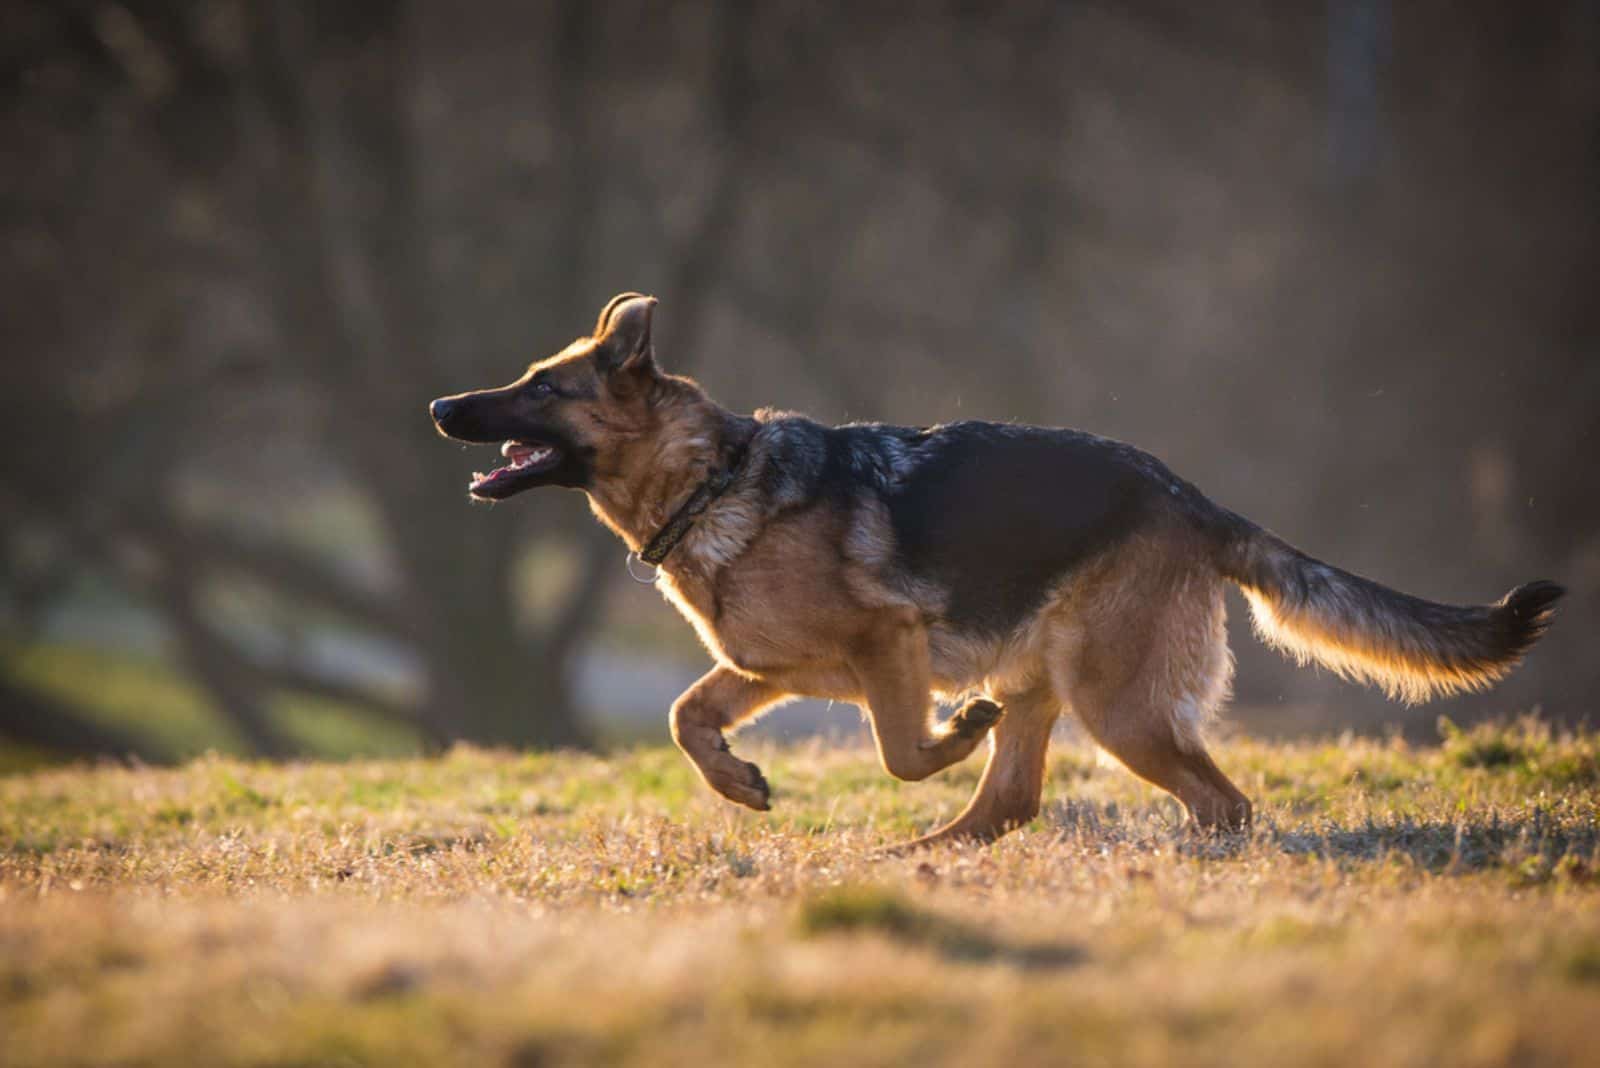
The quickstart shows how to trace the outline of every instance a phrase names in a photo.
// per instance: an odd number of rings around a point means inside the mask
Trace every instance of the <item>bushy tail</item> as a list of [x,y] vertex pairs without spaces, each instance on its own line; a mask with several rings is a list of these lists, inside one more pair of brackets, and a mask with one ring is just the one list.
[[1509,673],[1550,627],[1563,587],[1541,580],[1517,587],[1494,605],[1448,606],[1407,595],[1316,560],[1245,519],[1229,513],[1218,564],[1222,574],[1239,585],[1250,603],[1257,635],[1302,663],[1315,661],[1345,678],[1379,686],[1391,697],[1415,704],[1440,695],[1485,689]]

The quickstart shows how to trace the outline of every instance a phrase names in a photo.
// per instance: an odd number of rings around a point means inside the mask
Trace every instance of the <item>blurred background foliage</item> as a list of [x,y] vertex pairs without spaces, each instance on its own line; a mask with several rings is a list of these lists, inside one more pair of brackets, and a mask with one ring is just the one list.
[[[574,495],[548,491],[496,508],[469,506],[463,489],[476,457],[435,437],[423,409],[434,395],[503,381],[584,331],[610,294],[632,288],[660,295],[658,353],[734,408],[795,407],[822,418],[927,422],[974,417],[1074,425],[1141,444],[1222,501],[1318,555],[1425,597],[1480,602],[1535,576],[1571,586],[1567,616],[1525,670],[1493,696],[1450,703],[1455,720],[1531,706],[1574,721],[1593,710],[1600,583],[1600,482],[1595,473],[1600,375],[1600,4],[1331,0],[1326,5],[1041,3],[834,7],[807,3],[373,3],[12,0],[0,9],[0,264],[9,438],[0,481],[0,765],[95,752],[167,760],[212,748],[275,757],[409,751],[453,742],[572,746],[639,729],[664,737],[665,703],[705,662],[686,626],[622,572],[622,549]],[[1252,642],[1233,602],[1240,720],[1265,733],[1434,722],[1281,661]]]

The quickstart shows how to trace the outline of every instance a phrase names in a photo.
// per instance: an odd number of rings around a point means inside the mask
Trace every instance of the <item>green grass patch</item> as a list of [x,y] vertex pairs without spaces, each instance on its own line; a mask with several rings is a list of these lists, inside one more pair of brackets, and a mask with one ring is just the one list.
[[796,913],[796,929],[802,937],[816,937],[833,934],[877,934],[903,943],[929,949],[951,960],[982,961],[1004,958],[1023,966],[1063,966],[1079,962],[1083,953],[1071,944],[1012,941],[998,936],[989,929],[917,906],[892,889],[870,886],[848,886],[827,889],[804,900]]
[[[58,700],[80,711],[90,722],[122,731],[140,740],[140,757],[153,763],[180,763],[210,752],[240,756],[247,750],[237,733],[200,690],[158,658],[59,644],[0,647],[0,666],[15,683]],[[307,757],[322,759],[415,756],[421,751],[420,735],[407,725],[383,721],[345,704],[299,693],[276,693],[268,697],[268,713]],[[31,770],[59,761],[63,754],[7,742],[0,744],[0,775]]]

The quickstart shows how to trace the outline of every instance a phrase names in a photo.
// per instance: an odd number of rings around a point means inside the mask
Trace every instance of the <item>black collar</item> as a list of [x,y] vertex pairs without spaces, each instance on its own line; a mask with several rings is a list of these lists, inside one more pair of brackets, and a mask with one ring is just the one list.
[[674,513],[638,554],[640,561],[657,568],[687,534],[697,520],[734,482],[748,450],[741,447],[729,464],[707,478]]

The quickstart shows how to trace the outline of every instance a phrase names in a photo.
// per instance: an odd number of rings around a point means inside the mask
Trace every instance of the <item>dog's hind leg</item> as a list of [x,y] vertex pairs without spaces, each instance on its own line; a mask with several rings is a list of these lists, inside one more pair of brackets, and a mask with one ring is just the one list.
[[719,665],[703,676],[674,702],[671,713],[671,732],[676,743],[697,768],[708,785],[724,797],[762,812],[770,808],[770,788],[757,765],[737,758],[730,752],[724,731],[786,697],[785,692]]
[[1022,695],[1004,695],[1005,716],[994,729],[988,759],[980,784],[965,809],[952,822],[901,848],[914,848],[952,840],[990,841],[1031,821],[1039,813],[1051,730],[1060,712],[1059,704],[1046,686]]
[[882,765],[891,776],[910,781],[920,780],[967,757],[1001,718],[1003,710],[993,702],[981,699],[970,702],[938,728],[932,724],[930,652],[927,631],[920,622],[896,619],[887,622],[864,639],[849,664],[859,683]]
[[1233,663],[1227,649],[1221,590],[1210,583],[1175,584],[1122,600],[1115,616],[1080,634],[1074,655],[1054,658],[1052,665],[1058,695],[1075,713],[1097,743],[1138,776],[1174,795],[1186,808],[1194,824],[1204,829],[1243,829],[1253,815],[1249,800],[1219,769],[1205,749],[1200,730],[1226,696]]
[[1082,722],[1099,744],[1135,774],[1175,796],[1185,807],[1194,825],[1203,830],[1240,830],[1248,826],[1253,815],[1250,801],[1216,765],[1202,746],[1180,744],[1169,724],[1170,709],[1156,707],[1126,691],[1117,700],[1085,706],[1080,704]]

